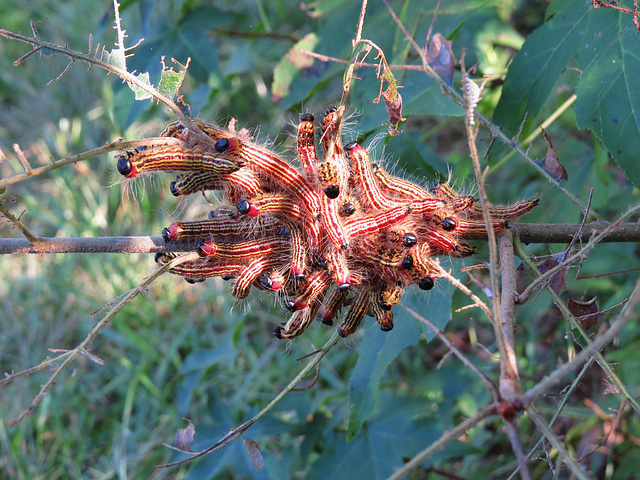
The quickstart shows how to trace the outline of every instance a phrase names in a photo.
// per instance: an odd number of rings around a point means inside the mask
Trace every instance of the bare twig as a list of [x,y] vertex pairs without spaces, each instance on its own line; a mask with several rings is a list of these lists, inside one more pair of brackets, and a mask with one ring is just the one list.
[[18,378],[30,375],[31,374],[55,364],[62,360],[71,354],[74,351],[67,351],[53,358],[48,359],[43,361],[39,364],[33,367],[27,369],[20,372],[9,374],[5,372],[4,377],[0,382],[0,386],[7,384]]
[[[191,251],[195,250],[195,244],[187,242],[173,242],[165,243],[160,236],[146,236],[128,237],[62,238],[39,237],[40,244],[38,249],[34,248],[27,240],[19,238],[0,238],[0,254],[77,253],[146,253]],[[575,232],[579,226],[575,224],[517,224],[511,228],[515,238],[526,238],[528,243],[563,243],[567,238],[571,238],[571,232]],[[640,224],[632,223],[618,225],[606,233],[601,242],[640,242]],[[598,276],[629,272],[637,269],[629,269],[616,272],[603,273]],[[600,225],[595,231],[603,232],[604,228]],[[466,288],[458,280],[459,288]],[[592,278],[590,276],[577,278]]]
[[0,213],[4,216],[15,226],[20,230],[26,239],[30,246],[37,248],[41,244],[42,240],[36,236],[31,233],[24,225],[20,220],[20,218],[15,216],[7,209],[0,203]]
[[500,263],[502,279],[502,287],[500,309],[501,334],[503,339],[504,355],[500,363],[501,369],[500,392],[503,399],[510,402],[514,401],[522,392],[518,370],[513,330],[514,326],[514,320],[515,298],[517,289],[516,284],[516,272],[513,249],[513,244],[511,232],[507,231],[498,236],[498,245],[500,252]]
[[[337,343],[340,337],[336,331],[320,350],[300,372],[291,381],[291,382],[258,413],[248,421],[239,426],[228,431],[226,435],[219,440],[214,444],[206,449],[199,452],[182,452],[193,456],[182,460],[162,465],[157,465],[156,468],[167,468],[183,464],[191,461],[204,455],[220,449],[229,444],[239,437],[250,427],[266,414],[281,400],[290,392],[294,390],[297,385],[324,357]],[[165,446],[175,449],[166,444]]]
[[522,480],[530,480],[531,476],[526,464],[527,459],[525,458],[520,441],[518,435],[515,420],[507,420],[503,419],[504,423],[506,426],[509,439],[516,457],[521,475]]
[[450,274],[450,273],[440,266],[438,274],[440,276],[447,279],[450,283],[467,295],[475,304],[485,312],[490,319],[494,318],[492,312],[482,300],[476,295],[467,287],[456,278]]
[[18,65],[30,56],[37,51],[44,49],[69,57],[73,61],[79,61],[87,63],[91,67],[96,66],[115,74],[125,81],[135,85],[149,94],[158,101],[164,103],[180,120],[183,125],[188,128],[195,141],[202,145],[206,145],[212,149],[215,147],[215,140],[201,131],[173,100],[166,97],[149,84],[142,81],[136,76],[123,69],[122,69],[89,54],[82,53],[71,49],[66,45],[63,46],[43,41],[39,38],[35,27],[38,25],[32,23],[33,37],[29,37],[9,31],[4,29],[0,29],[0,35],[8,39],[20,41],[28,44],[32,46],[33,50],[14,62],[14,65]]
[[164,137],[160,137],[129,141],[119,139],[100,147],[77,154],[69,155],[63,159],[55,160],[50,164],[34,168],[7,178],[0,179],[0,189],[20,182],[28,178],[40,175],[69,164],[90,159],[102,154],[116,151],[125,150],[145,145],[168,145],[181,144],[185,143],[176,138]]
[[406,310],[416,319],[425,324],[434,331],[436,335],[449,349],[457,357],[471,370],[479,377],[487,389],[492,392],[495,401],[499,401],[499,395],[498,388],[492,380],[465,356],[449,338],[442,331],[426,318],[416,312],[411,307],[406,307]]
[[195,251],[195,242],[173,242],[165,243],[162,237],[132,236],[128,237],[100,237],[78,238],[39,238],[37,246],[33,246],[27,240],[18,238],[0,239],[0,254],[32,254],[55,253],[146,253]]
[[450,430],[448,430],[437,440],[420,452],[404,465],[396,471],[393,475],[389,476],[386,480],[399,480],[405,476],[410,472],[421,465],[425,460],[449,443],[462,435],[485,419],[497,413],[498,405],[495,402],[479,411],[472,417],[465,420]]
[[626,212],[615,222],[606,226],[599,234],[592,236],[588,243],[574,254],[558,265],[541,275],[533,282],[521,293],[516,298],[516,303],[524,303],[529,297],[535,288],[542,284],[546,280],[567,266],[583,258],[584,255],[592,249],[611,231],[625,220],[639,212],[640,212],[640,205],[635,206]]
[[[539,383],[532,387],[523,394],[521,398],[523,405],[526,405],[545,392],[554,385],[558,383],[566,375],[575,371],[575,369],[584,363],[604,346],[618,336],[623,328],[630,319],[634,316],[636,307],[640,301],[640,278],[629,298],[629,300],[607,331],[597,336],[568,362],[558,367],[548,376],[543,378]],[[631,397],[630,402],[638,412],[639,410],[636,400]]]
[[[15,419],[7,424],[12,427],[22,420],[34,410],[40,403],[49,390],[56,382],[66,368],[81,354],[85,351],[89,345],[110,322],[117,313],[140,294],[158,278],[172,267],[180,263],[199,257],[195,252],[175,259],[160,268],[150,276],[145,279],[141,284],[124,295],[113,307],[108,314],[95,325],[84,340],[69,353],[64,359],[41,389],[29,406]],[[49,365],[50,361],[44,361]]]
[[577,462],[570,454],[554,432],[549,427],[547,423],[544,419],[533,406],[527,407],[527,412],[532,420],[543,434],[547,438],[551,444],[558,452],[561,457],[576,477],[581,480],[589,480],[589,478],[584,472]]
[[[580,382],[594,362],[593,356],[584,364],[581,370],[578,374],[572,381],[568,388],[563,389],[562,394],[562,399],[549,424],[549,428],[553,427],[558,418],[559,418],[571,396],[578,386]],[[541,441],[544,442],[544,435],[540,435],[540,438],[535,443],[526,456],[526,460],[530,459],[536,451]],[[506,480],[510,480],[514,478],[519,471],[520,467],[519,465]]]

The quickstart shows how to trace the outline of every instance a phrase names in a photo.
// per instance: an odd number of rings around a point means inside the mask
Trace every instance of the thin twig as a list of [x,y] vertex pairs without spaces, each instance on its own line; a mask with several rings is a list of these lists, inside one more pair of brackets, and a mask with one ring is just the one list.
[[19,145],[14,143],[13,148],[16,154],[26,173],[30,173],[32,170],[32,168],[28,160],[22,151]]
[[74,351],[67,351],[53,358],[46,359],[37,365],[17,373],[8,374],[4,373],[5,377],[0,382],[0,386],[7,384],[18,378],[27,376],[38,371],[57,363],[65,358],[70,355]]
[[206,454],[220,449],[229,444],[240,436],[250,427],[266,414],[281,400],[290,392],[294,390],[296,386],[324,357],[337,343],[340,338],[336,330],[332,336],[320,350],[300,372],[291,381],[282,391],[267,404],[264,408],[248,421],[237,427],[230,430],[219,440],[214,444],[206,449],[199,452],[182,452],[193,455],[191,457],[167,464],[158,465],[154,468],[167,468],[183,464],[189,462]]
[[[545,377],[539,382],[524,393],[521,398],[523,405],[527,405],[554,385],[558,383],[566,375],[572,373],[603,347],[619,335],[622,329],[635,314],[636,307],[640,301],[640,278],[629,298],[629,300],[607,331],[597,336],[568,362],[556,368],[550,375]],[[630,403],[635,403],[634,408],[638,411],[637,402],[631,396]]]
[[484,311],[491,320],[493,315],[491,310],[487,306],[484,302],[467,287],[442,267],[440,266],[438,273],[438,275],[446,279],[453,285],[467,295],[470,299],[474,301],[476,305]]
[[7,209],[0,203],[0,213],[4,216],[15,226],[20,230],[31,247],[36,248],[41,244],[43,240],[36,236],[32,234],[20,220],[18,217],[16,217]]
[[0,189],[20,182],[30,177],[34,177],[48,172],[66,165],[90,159],[102,154],[117,151],[130,149],[146,145],[184,145],[183,141],[176,138],[166,137],[151,138],[129,141],[119,139],[97,148],[93,149],[77,154],[73,154],[68,156],[63,159],[55,160],[50,164],[39,167],[33,168],[28,171],[6,178],[0,180]]
[[[610,380],[617,388],[629,401],[636,411],[640,414],[640,405],[631,394],[624,384],[615,373],[610,365],[601,353],[599,348],[592,352],[596,361]],[[591,343],[591,341],[578,321],[560,297],[550,285],[547,285],[547,290],[551,296],[556,306],[560,311],[565,319],[569,322],[572,328],[580,334],[586,343],[586,349]],[[631,297],[627,304],[631,303]]]
[[409,461],[396,471],[393,475],[389,476],[386,480],[399,480],[421,465],[426,459],[440,450],[449,443],[462,435],[485,419],[497,413],[498,405],[494,403],[477,412],[474,416],[467,419],[462,422],[455,427],[443,433],[441,437],[416,455]]
[[509,420],[502,419],[507,429],[508,436],[517,460],[522,480],[531,480],[531,476],[526,464],[527,459],[525,458],[518,435],[515,420]]
[[573,474],[580,480],[589,480],[589,478],[574,458],[570,454],[554,432],[549,427],[547,423],[544,419],[533,406],[527,407],[527,412],[538,428],[549,441],[567,465]]
[[40,403],[49,390],[56,382],[63,372],[89,345],[110,322],[117,313],[137,296],[146,290],[155,280],[174,266],[188,260],[199,258],[195,252],[175,259],[160,268],[150,276],[145,279],[141,284],[124,295],[118,303],[110,310],[108,314],[95,325],[84,340],[77,346],[76,346],[56,369],[49,379],[44,385],[28,407],[15,419],[9,422],[9,427],[13,427],[33,411]]
[[592,249],[611,231],[626,219],[640,212],[640,205],[637,205],[623,214],[617,221],[605,227],[599,234],[592,236],[588,243],[573,255],[567,259],[538,277],[535,281],[528,285],[526,289],[516,297],[516,303],[524,303],[529,297],[535,288],[542,284],[547,279],[574,262],[581,259]]
[[355,38],[352,43],[352,47],[356,48],[355,47],[360,40],[361,40],[361,36],[363,28],[366,11],[368,0],[362,0],[361,11],[359,17]]
[[462,353],[458,348],[442,331],[426,318],[416,312],[410,307],[406,307],[406,310],[416,319],[425,324],[434,331],[436,335],[449,349],[452,353],[462,361],[464,365],[468,367],[472,371],[479,377],[487,389],[492,392],[495,401],[499,401],[499,395],[498,388],[494,382]]
[[[562,394],[562,399],[549,424],[549,428],[552,428],[555,423],[560,416],[573,393],[577,388],[580,382],[587,372],[590,369],[594,362],[593,356],[584,364],[581,370],[578,374],[572,381],[568,388],[563,389]],[[541,434],[539,439],[535,442],[533,446],[529,451],[526,457],[527,462],[531,458],[538,448],[538,446],[542,441],[544,444],[544,435]],[[519,471],[520,467],[519,465],[506,480],[510,480],[514,478]]]
[[[195,141],[202,145],[207,145],[213,150],[215,146],[215,140],[201,131],[173,100],[168,98],[160,93],[151,85],[140,80],[137,76],[132,74],[127,71],[106,62],[90,54],[86,54],[70,49],[67,44],[63,46],[43,41],[39,38],[35,29],[36,25],[32,25],[34,36],[29,37],[9,31],[4,29],[0,29],[0,35],[8,39],[20,41],[28,44],[32,46],[34,50],[45,49],[68,57],[75,61],[81,61],[89,64],[91,67],[96,66],[108,71],[116,74],[125,81],[135,85],[149,94],[158,101],[164,103],[179,119],[184,126],[188,128],[190,133]],[[15,65],[25,60],[28,56],[24,55],[13,64]]]

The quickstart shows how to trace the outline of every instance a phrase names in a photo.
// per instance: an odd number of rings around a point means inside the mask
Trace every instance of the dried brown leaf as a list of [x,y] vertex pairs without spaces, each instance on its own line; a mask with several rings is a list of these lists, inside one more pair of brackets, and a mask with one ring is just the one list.
[[176,447],[181,450],[191,452],[191,443],[193,442],[195,435],[195,427],[191,420],[188,420],[189,423],[187,427],[177,430],[175,438]]
[[[560,293],[566,289],[566,276],[568,272],[568,268],[564,268],[555,274],[549,279],[549,283],[556,293]],[[538,266],[538,270],[542,273],[545,273],[555,267],[559,265],[560,261],[564,255],[562,252],[561,254],[557,254],[550,257],[544,262]]]
[[435,33],[432,37],[427,49],[426,56],[429,66],[450,85],[453,85],[455,64],[455,59],[451,47],[451,41],[447,41],[440,33]]
[[389,89],[382,93],[387,111],[390,116],[389,121],[389,134],[393,136],[399,133],[397,128],[399,121],[404,121],[407,119],[402,116],[402,96],[396,91],[392,91]]
[[263,457],[260,450],[258,444],[254,440],[242,437],[243,439],[246,450],[253,465],[256,470],[261,470],[263,467]]
[[544,129],[541,129],[546,142],[547,142],[548,149],[543,161],[543,168],[551,175],[558,180],[568,180],[568,176],[565,168],[563,167],[558,158],[549,135]]
[[568,302],[568,308],[572,314],[576,317],[582,328],[586,330],[596,325],[599,317],[598,315],[593,315],[598,313],[599,309],[596,303],[596,296],[590,300],[585,302],[582,302],[571,299]]

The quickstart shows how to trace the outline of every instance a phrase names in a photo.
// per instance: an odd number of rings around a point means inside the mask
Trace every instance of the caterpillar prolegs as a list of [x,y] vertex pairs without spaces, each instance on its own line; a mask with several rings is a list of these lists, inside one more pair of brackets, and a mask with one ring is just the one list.
[[[217,209],[205,220],[172,223],[161,232],[165,241],[191,241],[203,258],[176,266],[169,271],[194,283],[214,276],[233,280],[232,293],[236,298],[246,298],[253,287],[289,296],[282,304],[291,311],[290,319],[274,330],[277,338],[292,339],[304,332],[318,315],[327,326],[338,320],[338,333],[343,336],[352,334],[367,314],[373,316],[383,332],[393,329],[393,309],[401,300],[404,291],[410,284],[429,291],[440,274],[436,255],[466,257],[475,251],[466,240],[487,234],[480,204],[473,197],[457,194],[447,183],[438,183],[426,189],[407,180],[394,177],[370,160],[368,151],[354,141],[341,146],[342,110],[329,108],[322,123],[322,158],[316,150],[315,118],[310,114],[301,115],[296,138],[299,165],[295,166],[269,149],[254,142],[247,136],[196,120],[194,124],[215,142],[205,147],[194,143],[180,121],[171,122],[161,133],[166,142],[123,152],[117,158],[118,171],[129,179],[147,171],[179,172],[169,188],[176,197],[215,189],[224,193],[228,204]],[[510,206],[490,206],[491,227],[496,233],[508,228],[508,222],[524,214],[537,205],[538,200],[521,200]],[[162,265],[173,255],[160,254],[155,258]]]

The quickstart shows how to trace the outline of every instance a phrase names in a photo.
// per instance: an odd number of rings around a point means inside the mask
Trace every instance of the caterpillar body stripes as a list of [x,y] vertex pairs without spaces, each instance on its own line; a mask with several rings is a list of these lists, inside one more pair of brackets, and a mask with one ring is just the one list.
[[[342,310],[347,310],[337,328],[340,336],[352,335],[367,313],[374,317],[382,331],[393,329],[393,309],[399,304],[406,288],[411,284],[428,291],[441,274],[436,255],[469,256],[475,250],[465,240],[487,234],[481,206],[473,197],[460,195],[446,183],[439,183],[427,190],[412,182],[391,175],[370,160],[368,151],[354,141],[342,146],[341,130],[343,109],[328,108],[321,125],[322,159],[316,150],[314,117],[310,113],[301,115],[296,137],[297,167],[243,133],[194,120],[193,124],[212,140],[200,145],[195,134],[176,121],[166,126],[159,138],[149,140],[150,145],[121,153],[115,158],[121,175],[132,178],[142,173],[160,171],[179,172],[179,176],[170,184],[170,192],[178,196],[213,190],[223,191],[228,204],[215,209],[206,220],[174,222],[162,231],[165,242],[191,241],[202,257],[175,266],[170,271],[192,283],[215,277],[232,280],[231,293],[238,299],[246,298],[254,287],[287,296],[281,303],[291,312],[289,319],[274,330],[279,339],[292,339],[304,332],[318,315],[324,324],[332,325]],[[490,206],[491,228],[497,233],[508,227],[508,222],[524,214],[537,205],[538,200],[521,200],[510,206]],[[172,254],[158,254],[155,261],[164,265],[176,256]],[[476,91],[467,86],[470,95]]]

